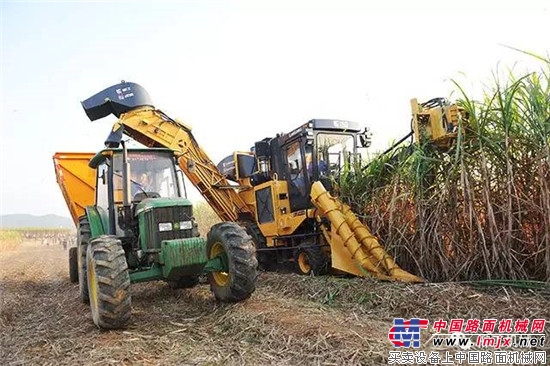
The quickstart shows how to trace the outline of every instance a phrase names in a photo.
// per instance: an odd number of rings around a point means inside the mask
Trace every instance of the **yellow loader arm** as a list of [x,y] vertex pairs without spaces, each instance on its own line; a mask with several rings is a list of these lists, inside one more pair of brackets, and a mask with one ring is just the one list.
[[218,215],[222,221],[237,221],[242,217],[250,217],[252,212],[239,195],[237,190],[250,187],[232,186],[195,140],[190,127],[168,116],[160,110],[155,108],[147,91],[138,84],[123,81],[119,84],[114,85],[92,96],[81,103],[90,120],[94,121],[112,114],[119,118],[105,144],[110,147],[117,147],[124,133],[147,147],[159,147],[172,149],[177,157],[179,166],[190,181],[199,191]]
[[243,187],[229,185],[228,181],[220,172],[217,167],[199,145],[191,132],[191,128],[182,123],[171,118],[161,111],[150,107],[145,107],[122,114],[113,127],[114,133],[122,128],[124,133],[147,147],[162,147],[172,149],[178,158],[178,164],[187,177],[200,192],[222,221],[237,221],[242,214],[253,214],[238,194],[236,190]]

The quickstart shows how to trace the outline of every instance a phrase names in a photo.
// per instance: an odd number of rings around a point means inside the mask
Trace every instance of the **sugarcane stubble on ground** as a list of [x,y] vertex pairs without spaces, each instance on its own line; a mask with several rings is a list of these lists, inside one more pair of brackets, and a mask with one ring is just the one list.
[[[550,318],[550,294],[543,291],[526,291],[500,287],[482,291],[456,283],[442,284],[405,284],[377,282],[366,279],[327,276],[305,277],[290,273],[261,273],[256,291],[248,301],[231,305],[217,303],[204,283],[189,290],[172,290],[167,284],[160,282],[132,285],[132,318],[127,329],[114,331],[100,331],[93,324],[88,306],[80,303],[78,285],[69,283],[68,252],[59,247],[47,247],[36,241],[25,241],[17,248],[0,252],[0,358],[4,365],[31,364],[72,365],[76,364],[249,365],[289,365],[304,364],[335,365],[352,364],[371,365],[384,364],[393,346],[388,340],[388,332],[395,318],[426,317],[432,322],[440,318]],[[423,334],[423,343],[427,344],[430,331]]]

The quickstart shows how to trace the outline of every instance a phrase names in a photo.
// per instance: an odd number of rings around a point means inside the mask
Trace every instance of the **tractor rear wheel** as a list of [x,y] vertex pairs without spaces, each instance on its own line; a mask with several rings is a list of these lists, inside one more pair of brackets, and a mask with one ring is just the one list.
[[294,260],[296,265],[296,269],[299,274],[306,275],[322,275],[328,273],[328,265],[329,263],[327,255],[322,251],[320,246],[314,243],[306,242],[298,246],[294,253]]
[[78,281],[78,256],[77,247],[72,247],[70,248],[69,249],[69,272],[70,282],[73,283],[77,283]]
[[182,289],[195,287],[199,282],[199,276],[195,275],[196,276],[185,276],[181,277],[176,281],[172,281],[168,282],[171,288],[174,289]]
[[211,289],[216,299],[226,302],[238,302],[247,299],[254,292],[256,284],[258,263],[255,254],[255,249],[254,244],[251,238],[242,227],[235,223],[229,222],[224,222],[213,226],[207,236],[207,253],[209,260],[224,254],[227,258],[227,272],[211,272],[207,274]]
[[86,265],[86,261],[87,247],[90,239],[91,233],[89,222],[86,215],[79,217],[79,222],[77,238],[77,261],[78,275],[79,289],[81,300],[85,304],[89,303],[89,297],[87,281]]
[[108,329],[115,329],[124,327],[130,319],[131,311],[130,278],[124,250],[121,241],[114,236],[106,235],[102,235],[91,240],[87,252],[87,277],[90,301],[90,305],[93,321],[99,328]]

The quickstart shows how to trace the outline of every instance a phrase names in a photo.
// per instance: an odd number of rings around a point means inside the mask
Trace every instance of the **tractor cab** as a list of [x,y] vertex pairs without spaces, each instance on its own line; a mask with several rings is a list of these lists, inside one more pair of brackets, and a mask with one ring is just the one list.
[[361,158],[357,148],[369,146],[370,137],[367,131],[361,132],[358,123],[348,121],[319,119],[314,119],[287,134],[283,134],[271,139],[268,138],[256,143],[254,148],[259,164],[261,174],[287,181],[290,204],[290,208],[292,212],[305,209],[311,207],[310,194],[312,184],[317,181],[321,182],[329,192],[333,190],[333,182],[338,181],[345,168]]

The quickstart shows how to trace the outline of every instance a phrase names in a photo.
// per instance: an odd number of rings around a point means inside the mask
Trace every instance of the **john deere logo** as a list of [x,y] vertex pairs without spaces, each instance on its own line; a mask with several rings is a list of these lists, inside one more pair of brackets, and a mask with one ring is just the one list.
[[179,230],[180,226],[179,222],[175,222],[173,225],[174,230]]

